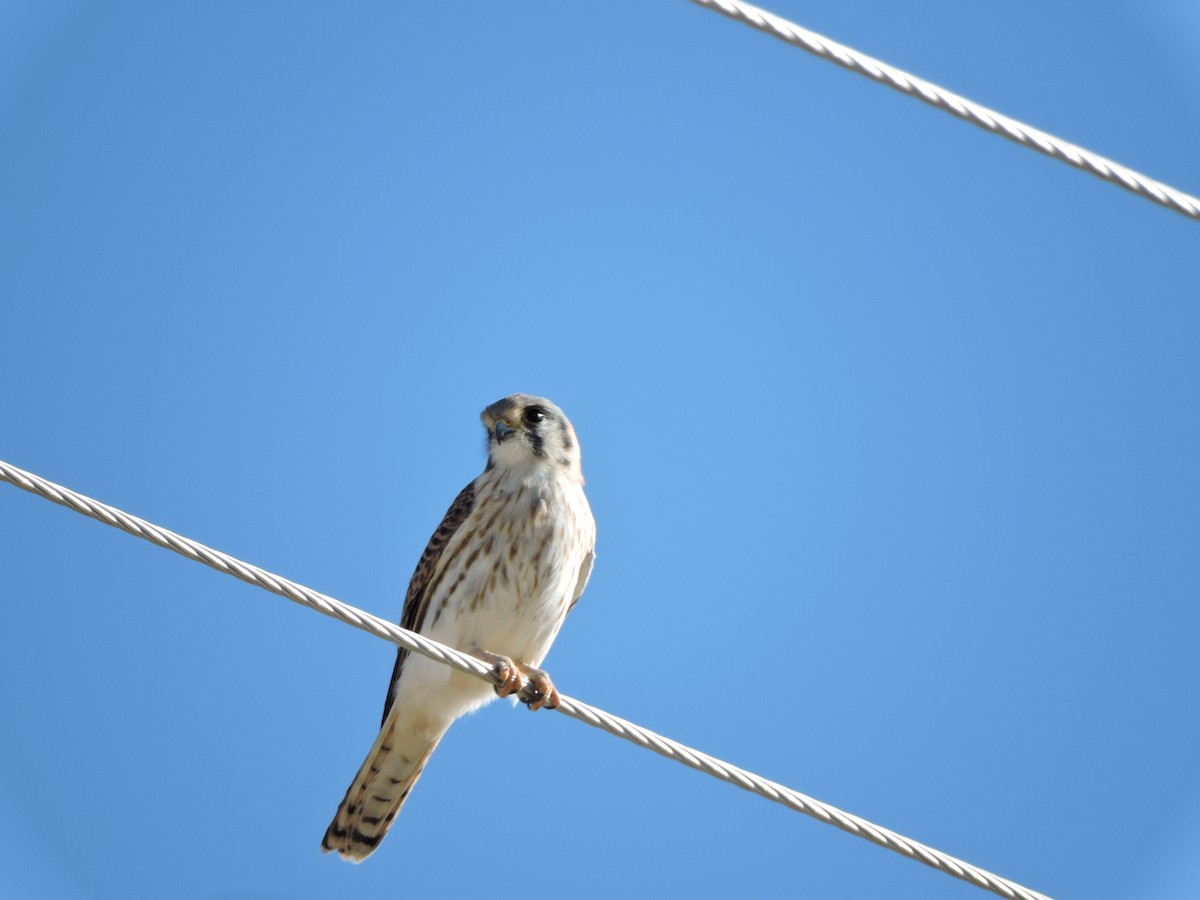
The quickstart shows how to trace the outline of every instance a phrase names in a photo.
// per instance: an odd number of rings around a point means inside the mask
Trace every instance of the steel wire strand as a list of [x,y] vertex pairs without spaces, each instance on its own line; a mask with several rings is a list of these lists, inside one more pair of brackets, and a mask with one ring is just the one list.
[[[478,677],[495,682],[493,667],[477,658],[424,637],[340,601],[57,484],[0,460],[0,480],[264,589],[391,642]],[[1021,900],[1049,900],[1044,895],[796,791],[711,756],[561,693],[558,711],[652,751],[843,830],[1001,896]]]
[[922,101],[979,127],[1066,163],[1193,219],[1200,219],[1200,198],[1194,197],[1106,158],[976,103],[909,73],[827,38],[779,16],[740,0],[689,0],[695,4],[712,10]]

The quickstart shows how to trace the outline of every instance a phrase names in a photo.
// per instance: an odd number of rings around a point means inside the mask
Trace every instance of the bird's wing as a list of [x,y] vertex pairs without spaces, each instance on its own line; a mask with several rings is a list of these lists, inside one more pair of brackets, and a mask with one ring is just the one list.
[[[475,490],[473,481],[462,490],[445,515],[441,523],[430,539],[417,565],[409,585],[402,611],[400,622],[401,627],[413,631],[420,632],[428,610],[436,571],[444,550],[458,529],[467,518],[475,505]],[[385,703],[383,718],[385,723],[395,697],[396,685],[409,652],[406,648],[399,648]]]
[[576,585],[568,612],[572,609],[584,591],[588,583],[593,567],[595,559],[594,549],[588,551],[581,564]]

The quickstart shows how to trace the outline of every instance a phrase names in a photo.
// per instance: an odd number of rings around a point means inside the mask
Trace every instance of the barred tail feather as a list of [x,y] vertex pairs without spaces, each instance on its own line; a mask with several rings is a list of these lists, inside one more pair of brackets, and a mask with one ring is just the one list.
[[337,852],[342,858],[359,863],[369,856],[382,841],[445,731],[419,735],[398,733],[396,716],[392,716],[385,724],[340,805],[322,840],[322,852]]

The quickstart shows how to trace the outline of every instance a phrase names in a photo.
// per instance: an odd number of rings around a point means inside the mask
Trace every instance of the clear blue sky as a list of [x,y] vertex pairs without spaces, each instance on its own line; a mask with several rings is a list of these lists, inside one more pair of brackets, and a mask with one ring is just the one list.
[[[600,536],[596,575],[546,663],[562,690],[1047,893],[1075,898],[1191,898],[1200,894],[1200,415],[1200,225],[680,0],[597,3],[104,3],[0,1],[0,457],[393,620],[426,537],[484,460],[478,410],[514,390],[549,395],[575,420]],[[380,852],[358,868],[319,854],[319,840],[376,729],[394,652],[381,641],[0,484],[3,734],[0,744],[0,882],[11,897],[293,898],[430,896],[970,898],[979,890],[560,717],[496,704],[454,726]],[[1191,0],[774,2],[775,12],[1190,192],[1200,194],[1200,8]]]

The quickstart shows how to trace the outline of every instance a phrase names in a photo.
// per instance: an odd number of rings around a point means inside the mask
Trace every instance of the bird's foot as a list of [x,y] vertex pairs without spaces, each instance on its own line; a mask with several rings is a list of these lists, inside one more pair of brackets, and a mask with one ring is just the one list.
[[500,697],[507,697],[517,693],[522,690],[524,680],[522,671],[516,663],[508,657],[475,647],[470,650],[470,654],[491,666],[495,692]]
[[554,709],[558,707],[560,703],[559,695],[549,675],[545,671],[532,667],[523,667],[526,678],[525,683],[517,696],[532,711],[543,708]]
[[491,666],[495,693],[502,698],[515,694],[531,710],[558,708],[560,702],[559,695],[549,675],[544,671],[518,662],[508,657],[476,647],[471,647],[470,654]]

